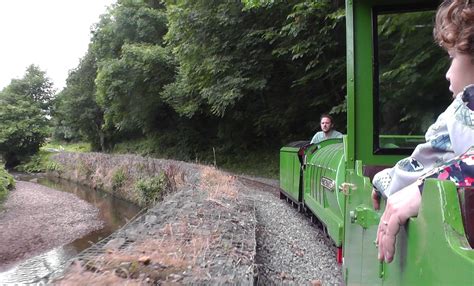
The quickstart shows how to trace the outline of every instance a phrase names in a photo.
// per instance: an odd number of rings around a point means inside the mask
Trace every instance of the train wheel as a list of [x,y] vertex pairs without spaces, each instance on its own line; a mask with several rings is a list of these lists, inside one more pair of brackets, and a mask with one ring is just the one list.
[[286,199],[286,195],[282,192],[280,190],[279,195],[280,199]]

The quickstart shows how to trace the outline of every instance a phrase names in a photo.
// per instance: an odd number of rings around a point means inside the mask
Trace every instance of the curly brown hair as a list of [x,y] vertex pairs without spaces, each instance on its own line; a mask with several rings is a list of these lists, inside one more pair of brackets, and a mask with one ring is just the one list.
[[474,0],[445,0],[440,6],[437,13],[434,31],[434,37],[436,42],[445,49],[448,50],[454,49],[459,52],[468,54],[474,57]]

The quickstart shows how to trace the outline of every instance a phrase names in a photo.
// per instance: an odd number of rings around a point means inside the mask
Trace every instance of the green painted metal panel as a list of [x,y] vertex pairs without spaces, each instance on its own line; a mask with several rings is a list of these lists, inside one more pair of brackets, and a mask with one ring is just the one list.
[[352,184],[346,204],[344,248],[344,262],[343,266],[347,285],[474,285],[474,252],[470,247],[464,234],[456,187],[449,181],[440,181],[432,179],[426,181],[419,215],[415,218],[411,218],[407,224],[402,227],[397,237],[395,260],[391,264],[380,263],[377,259],[377,249],[374,243],[376,235],[377,223],[364,227],[352,219],[350,213],[362,207],[371,208],[371,185],[368,178],[361,176],[359,172],[348,171],[346,180]]
[[343,220],[344,196],[338,187],[344,182],[345,166],[344,145],[340,139],[328,142],[319,148],[315,153],[308,155],[305,175],[304,176],[305,188],[304,186],[303,200],[305,204],[319,219],[327,228],[329,235],[338,246],[342,245],[343,233]]
[[[465,236],[455,186],[450,182],[442,182],[434,180],[428,180],[425,185],[420,213],[417,218],[412,218],[401,230],[397,238],[397,249],[395,260],[390,264],[380,263],[377,259],[377,249],[374,243],[377,227],[377,217],[384,211],[372,212],[371,194],[372,188],[369,178],[362,176],[362,165],[384,165],[391,166],[404,156],[398,155],[377,155],[373,153],[373,92],[372,71],[374,54],[372,36],[372,7],[377,6],[400,6],[406,4],[432,4],[437,5],[438,1],[412,0],[391,1],[385,0],[346,0],[347,84],[347,136],[345,140],[346,148],[346,166],[345,181],[349,194],[343,202],[345,206],[343,215],[344,227],[343,233],[344,257],[343,268],[347,285],[474,285],[474,252],[468,245]],[[313,201],[317,215],[328,221],[338,216],[324,207],[330,201],[324,192],[322,196],[312,195],[307,201]],[[382,144],[402,146],[411,139],[406,136],[382,136],[381,140]],[[322,176],[322,170],[316,168],[307,174],[312,177]],[[318,188],[315,182],[305,183],[305,196],[308,188]],[[423,140],[420,136],[412,140]],[[320,158],[331,160],[328,156]],[[359,219],[353,217],[358,214]]]
[[346,161],[347,168],[353,169],[355,164],[355,74],[354,70],[355,62],[354,51],[355,47],[353,26],[355,27],[353,11],[353,0],[346,0],[346,56],[347,88],[347,136],[345,141],[347,145]]
[[385,266],[384,285],[474,285],[474,253],[469,246],[463,232],[461,235],[455,228],[456,220],[447,219],[455,214],[459,221],[461,217],[457,196],[456,188],[452,182],[447,181],[427,180],[422,199],[422,203],[418,217],[410,219],[408,225],[402,229],[401,235],[397,242],[397,250],[394,261],[390,264]]
[[289,196],[296,201],[300,201],[300,163],[298,157],[298,152],[299,148],[293,147],[284,147],[280,149],[280,188]]
[[356,160],[361,160],[367,165],[384,165],[389,166],[406,156],[400,155],[376,155],[373,150],[374,142],[373,134],[374,124],[373,102],[374,98],[373,92],[373,66],[374,50],[372,32],[372,8],[375,6],[399,6],[403,4],[421,4],[434,3],[437,1],[428,1],[424,0],[418,1],[394,1],[350,0],[346,0],[346,7],[347,79],[347,105],[348,109],[347,114],[347,129],[349,146],[348,147],[348,167],[352,166]]
[[343,249],[344,253],[343,267],[346,281],[346,285],[380,285],[380,281],[378,271],[377,257],[376,249],[373,244],[375,237],[373,233],[375,226],[367,228],[363,228],[360,224],[352,222],[351,213],[361,206],[371,207],[371,202],[370,197],[372,186],[368,178],[362,175],[362,163],[358,160],[354,170],[348,170],[345,181],[351,185],[347,190],[349,195],[346,198],[346,212],[344,218],[344,242]]

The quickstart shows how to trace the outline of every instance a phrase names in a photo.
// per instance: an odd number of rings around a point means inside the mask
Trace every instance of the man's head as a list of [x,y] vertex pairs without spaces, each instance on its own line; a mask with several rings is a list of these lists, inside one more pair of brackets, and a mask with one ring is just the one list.
[[331,116],[327,114],[323,114],[320,119],[320,124],[321,130],[325,133],[327,133],[331,131],[333,127],[333,121]]

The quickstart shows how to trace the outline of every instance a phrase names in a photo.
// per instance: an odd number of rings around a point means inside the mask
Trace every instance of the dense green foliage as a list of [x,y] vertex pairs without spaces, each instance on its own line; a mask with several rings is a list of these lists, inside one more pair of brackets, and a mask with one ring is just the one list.
[[97,73],[97,67],[95,58],[89,51],[80,62],[77,68],[71,71],[67,80],[67,87],[55,96],[53,113],[53,120],[55,124],[54,133],[54,137],[69,141],[76,140],[85,140],[91,143],[97,149],[104,149],[105,132],[102,127],[104,120],[103,116],[104,112],[97,103],[95,95],[96,92],[95,81]]
[[110,150],[120,142],[141,139],[156,140],[154,150],[178,150],[180,159],[192,160],[198,157],[210,158],[216,152],[220,157],[270,148],[277,154],[278,147],[289,141],[310,137],[317,127],[320,113],[333,111],[344,130],[345,66],[344,25],[342,2],[282,1],[269,6],[246,9],[242,3],[228,0],[212,1],[142,1],[120,0],[104,15],[94,29],[89,51],[77,68],[70,73],[66,88],[59,94],[54,108],[56,137],[69,140],[87,140],[97,149]]
[[37,66],[31,65],[27,70],[23,78],[12,80],[10,84],[0,92],[0,153],[8,167],[16,165],[24,158],[37,152],[49,133],[47,116],[50,112],[51,104],[51,100],[53,93],[51,81],[47,78],[45,72],[41,71]]
[[[385,116],[381,117],[382,134],[424,134],[429,125],[433,123],[436,117],[449,105],[448,82],[441,79],[443,74],[447,71],[449,62],[443,59],[447,57],[445,52],[433,43],[431,35],[434,12],[427,12],[409,13],[397,15],[385,15],[379,16],[379,30],[380,97],[381,113]],[[394,114],[393,110],[400,111]]]
[[[174,65],[172,58],[163,45],[163,37],[166,32],[166,15],[164,5],[157,1],[121,1],[110,14],[103,18],[94,35],[91,48],[98,58],[98,72],[96,80],[97,88],[97,99],[100,105],[104,110],[105,128],[117,133],[131,133],[136,136],[141,136],[162,125],[162,121],[166,121],[168,108],[163,102],[160,95],[164,85],[173,81]],[[111,44],[118,49],[107,49]]]
[[[194,1],[174,0],[118,0],[94,27],[88,51],[78,66],[70,72],[66,87],[56,97],[52,111],[55,137],[61,140],[90,142],[95,150],[131,152],[204,162],[217,162],[217,166],[235,166],[235,162],[257,158],[260,165],[273,164],[268,169],[277,170],[278,148],[290,141],[309,139],[319,127],[319,114],[330,112],[335,118],[336,128],[345,133],[346,91],[344,2],[336,0],[319,1],[299,0],[282,1],[272,0],[198,0]],[[410,16],[400,18],[385,17],[379,20],[382,67],[380,76],[383,90],[388,96],[381,99],[382,109],[395,108],[402,111],[403,119],[385,117],[381,119],[385,133],[395,133],[407,130],[411,133],[420,133],[445,104],[436,99],[438,90],[444,89],[438,73],[447,66],[440,50],[433,45],[428,25],[419,29],[419,19],[430,15]],[[433,114],[419,119],[417,104],[427,92],[430,96],[423,107]],[[426,52],[420,54],[414,46],[423,48]],[[427,37],[418,36],[427,33]]]

